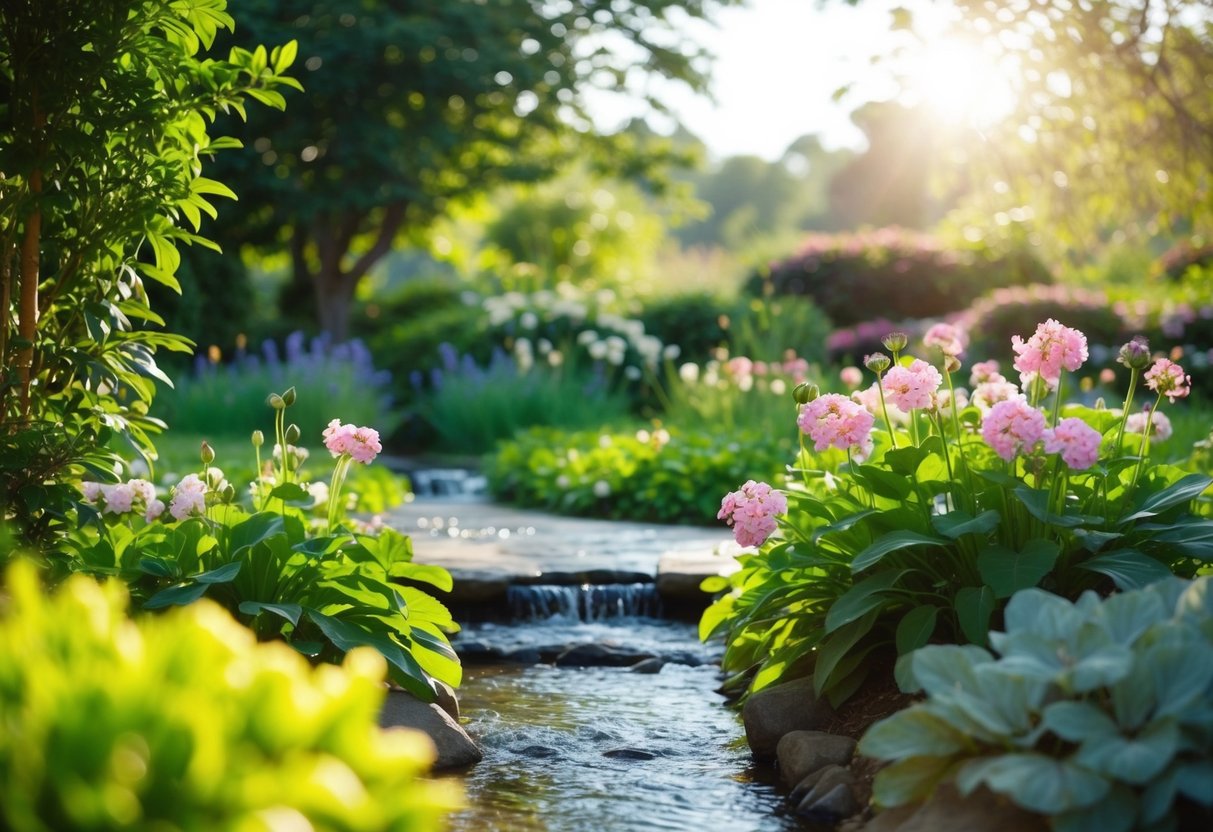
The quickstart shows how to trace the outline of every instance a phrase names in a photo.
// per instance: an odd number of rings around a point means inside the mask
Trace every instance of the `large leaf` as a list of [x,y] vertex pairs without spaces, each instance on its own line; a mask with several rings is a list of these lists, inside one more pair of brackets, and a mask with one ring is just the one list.
[[826,617],[825,628],[828,634],[882,606],[888,601],[887,593],[908,570],[893,571],[889,570],[880,572],[855,584],[831,605]]
[[873,493],[879,496],[898,501],[904,501],[912,492],[912,483],[906,476],[880,468],[874,465],[861,465],[856,469],[855,478],[866,486]]
[[893,472],[907,478],[913,476],[922,461],[927,456],[927,451],[920,447],[910,446],[887,450],[883,457],[884,464]]
[[884,535],[858,554],[852,562],[852,572],[858,573],[876,564],[889,553],[914,546],[925,546],[936,547],[948,545],[949,541],[941,538],[924,535],[916,532],[903,530],[891,532]]
[[372,631],[336,617],[326,615],[314,609],[304,608],[308,617],[334,645],[338,649],[344,653],[361,646],[370,646],[382,654],[389,664],[390,677],[407,690],[425,701],[433,701],[436,695],[427,675],[412,655],[389,637],[386,633]]
[[1185,476],[1165,489],[1149,495],[1137,506],[1134,512],[1121,519],[1120,524],[1124,525],[1140,519],[1154,516],[1169,509],[1189,502],[1198,497],[1213,484],[1213,478],[1200,474],[1193,473]]
[[964,637],[973,644],[981,646],[987,644],[990,620],[996,605],[995,592],[988,586],[980,587],[963,587],[957,591],[953,604],[956,611],[959,624]]
[[287,604],[267,603],[252,601],[243,601],[238,608],[240,612],[247,615],[255,616],[264,611],[272,613],[290,622],[293,626],[297,626],[302,612],[302,607],[297,604]]
[[994,510],[985,511],[975,517],[963,511],[957,510],[941,515],[936,515],[931,518],[932,524],[937,531],[947,537],[956,539],[966,534],[985,534],[991,531],[999,525],[1001,518],[1000,513]]
[[1154,582],[1170,577],[1174,574],[1161,562],[1135,549],[1121,549],[1090,559],[1078,564],[1080,568],[1105,575],[1111,578],[1118,588],[1123,591],[1139,588]]
[[963,794],[969,794],[983,783],[995,792],[1006,795],[1019,805],[1031,811],[1050,815],[1093,805],[1108,793],[1111,784],[1106,779],[1074,763],[1037,753],[1009,753],[994,757],[971,761],[963,765],[957,774],[957,786]]
[[1035,518],[1046,524],[1066,528],[1070,528],[1093,522],[1098,522],[1098,518],[1092,518],[1069,514],[1058,515],[1053,513],[1049,504],[1051,492],[1047,490],[1033,489],[1025,485],[1021,485],[1013,490],[1014,494]]
[[211,570],[194,575],[191,579],[203,584],[210,584],[227,583],[233,581],[238,575],[241,569],[242,564],[238,561],[233,561]]
[[895,640],[896,648],[899,655],[904,655],[927,644],[934,631],[936,625],[939,609],[932,605],[923,605],[915,608],[905,615],[899,623],[896,631]]
[[285,523],[282,515],[269,512],[260,512],[237,524],[230,529],[229,548],[232,557],[237,557],[242,550],[249,548],[274,536],[285,533]]
[[996,598],[1007,598],[1019,590],[1036,586],[1052,569],[1060,552],[1060,546],[1055,542],[1037,538],[1028,541],[1018,553],[1000,546],[985,547],[978,556],[978,568],[983,581],[993,590]]
[[1048,704],[1042,714],[1043,724],[1057,736],[1071,743],[1078,743],[1098,737],[1117,735],[1118,728],[1114,720],[1094,703],[1063,700]]
[[931,795],[936,787],[946,776],[953,763],[952,758],[926,757],[919,756],[897,761],[879,771],[873,783],[872,796],[875,803],[882,807],[891,807],[924,800]]
[[827,637],[818,645],[816,662],[814,670],[814,684],[816,693],[820,696],[822,692],[830,683],[835,669],[852,648],[870,632],[879,616],[879,610],[872,610],[863,616],[844,625]]
[[887,760],[894,760],[923,756],[944,757],[966,750],[970,744],[969,738],[946,721],[923,707],[910,707],[874,724],[863,737],[857,749],[864,756]]
[[1094,736],[1083,743],[1075,756],[1075,761],[1091,770],[1128,784],[1140,786],[1148,783],[1168,766],[1179,749],[1182,741],[1178,725],[1172,720],[1155,720],[1134,736],[1128,737],[1119,734]]
[[396,563],[389,571],[390,577],[429,584],[444,592],[450,592],[453,588],[453,580],[449,571],[439,565],[423,564],[409,561]]
[[206,592],[209,584],[201,583],[190,583],[165,589],[155,594],[144,603],[144,609],[154,610],[176,605],[188,605],[200,599]]

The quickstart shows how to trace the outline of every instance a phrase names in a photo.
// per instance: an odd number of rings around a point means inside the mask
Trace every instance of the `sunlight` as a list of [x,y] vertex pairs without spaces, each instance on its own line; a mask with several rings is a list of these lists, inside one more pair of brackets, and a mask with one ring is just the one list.
[[987,127],[1010,114],[1016,104],[1016,96],[1006,67],[1002,65],[987,51],[970,42],[942,39],[924,47],[922,51],[906,59],[904,80],[905,92],[903,98],[920,102],[931,108],[945,121],[955,125],[966,124],[978,128]]

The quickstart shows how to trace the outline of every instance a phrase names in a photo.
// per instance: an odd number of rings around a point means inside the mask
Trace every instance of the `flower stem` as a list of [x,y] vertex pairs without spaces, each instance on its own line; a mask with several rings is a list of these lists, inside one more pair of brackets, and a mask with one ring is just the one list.
[[1130,410],[1136,389],[1139,371],[1136,369],[1131,369],[1130,383],[1125,401],[1122,410],[1122,416],[1117,436],[1115,447],[1115,455],[1119,458],[1123,445],[1123,439]]
[[1056,428],[1058,424],[1061,409],[1062,395],[1062,384],[1064,373],[1059,373],[1057,383],[1052,419],[1052,427]]
[[339,519],[340,513],[340,495],[352,458],[347,454],[343,454],[337,459],[331,481],[328,500],[327,535],[332,535]]
[[1156,400],[1147,412],[1147,419],[1144,427],[1141,451],[1135,471],[1130,490],[1135,489],[1149,452],[1153,416],[1160,404],[1164,394],[1160,392]]
[[894,429],[888,415],[887,408],[883,391],[883,382],[881,373],[877,373],[878,381],[877,385],[881,406],[882,413],[887,429],[889,433],[893,449],[897,449],[897,444]]

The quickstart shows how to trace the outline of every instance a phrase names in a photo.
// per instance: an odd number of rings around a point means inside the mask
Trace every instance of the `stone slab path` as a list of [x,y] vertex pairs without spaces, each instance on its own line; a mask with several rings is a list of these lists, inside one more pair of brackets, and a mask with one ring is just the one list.
[[384,520],[412,537],[416,561],[443,566],[452,573],[460,600],[476,601],[500,594],[511,583],[578,584],[626,583],[656,581],[662,593],[682,595],[689,591],[698,592],[698,582],[708,575],[727,574],[738,567],[732,555],[739,550],[727,528],[675,526],[568,517],[501,505],[484,498],[419,498],[392,511]]

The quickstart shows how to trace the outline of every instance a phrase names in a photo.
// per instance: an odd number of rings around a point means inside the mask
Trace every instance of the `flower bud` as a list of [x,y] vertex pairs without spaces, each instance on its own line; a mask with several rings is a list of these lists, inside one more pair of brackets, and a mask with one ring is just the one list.
[[866,368],[878,374],[883,372],[889,368],[891,364],[891,359],[883,353],[878,352],[864,357],[864,364]]
[[1106,410],[1106,403],[1103,397],[1100,397],[1095,400],[1094,405],[1094,410]]
[[1117,361],[1133,370],[1143,370],[1151,364],[1151,355],[1147,339],[1143,336],[1137,335],[1121,347],[1118,354]]
[[224,503],[231,503],[235,497],[235,487],[229,482],[223,486],[220,492],[220,497]]
[[283,393],[281,397],[286,407],[288,407],[294,404],[296,400],[296,391],[294,386],[292,386]]
[[960,359],[954,355],[950,354],[944,354],[944,369],[949,374],[958,372],[961,367]]
[[205,441],[201,442],[200,456],[201,460],[204,465],[208,465],[215,460],[215,453],[212,447]]
[[806,382],[802,382],[793,389],[793,396],[795,401],[799,404],[806,404],[817,399],[820,395],[820,389],[818,385]]
[[255,448],[259,448],[264,444],[265,438],[263,432],[260,430],[255,430],[252,432],[251,439],[252,443]]
[[283,410],[286,408],[286,404],[283,398],[279,395],[275,393],[271,393],[267,399],[267,404],[275,410]]
[[908,337],[905,332],[895,331],[885,336],[882,340],[883,345],[888,349],[895,353],[899,352],[907,347]]
[[294,423],[288,425],[285,431],[285,439],[288,444],[293,444],[299,441],[301,434],[301,429]]

